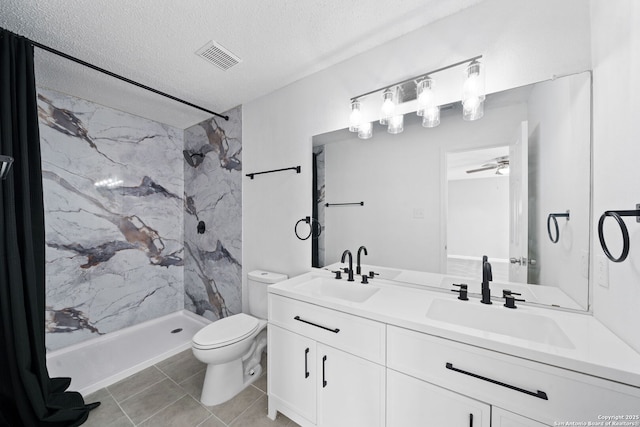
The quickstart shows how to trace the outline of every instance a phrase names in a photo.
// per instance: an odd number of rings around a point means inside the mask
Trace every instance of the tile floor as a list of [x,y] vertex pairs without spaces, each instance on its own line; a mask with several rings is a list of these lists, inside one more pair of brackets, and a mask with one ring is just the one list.
[[266,357],[262,359],[263,373],[254,383],[228,402],[214,406],[204,406],[198,401],[205,372],[205,365],[195,359],[189,349],[108,387],[101,389],[85,398],[85,402],[102,401],[101,406],[91,412],[87,422],[82,426],[91,427],[119,427],[146,426],[161,427],[165,426],[178,427],[293,427],[299,426],[280,413],[274,422],[267,418],[266,373]]

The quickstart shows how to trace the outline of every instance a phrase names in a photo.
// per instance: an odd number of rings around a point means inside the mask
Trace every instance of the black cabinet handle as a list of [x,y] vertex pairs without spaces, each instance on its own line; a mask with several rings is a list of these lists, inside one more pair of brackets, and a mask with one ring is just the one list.
[[537,390],[539,391],[534,392],[527,390],[508,384],[492,379],[485,377],[466,371],[453,367],[452,363],[446,363],[446,368],[454,371],[498,385],[532,396],[545,400],[549,400],[547,394],[543,391]]
[[322,360],[322,378],[323,388],[325,388],[327,384],[326,378],[325,375],[325,363],[327,359],[327,356],[325,355]]
[[469,427],[473,427],[473,415],[471,412],[469,415]]
[[309,375],[308,366],[308,355],[310,350],[311,349],[307,348],[305,350],[305,378],[308,378],[310,374]]
[[323,329],[327,330],[334,333],[337,333],[341,330],[337,328],[331,328],[321,325],[302,319],[300,316],[295,316],[294,319],[295,320],[314,326]]

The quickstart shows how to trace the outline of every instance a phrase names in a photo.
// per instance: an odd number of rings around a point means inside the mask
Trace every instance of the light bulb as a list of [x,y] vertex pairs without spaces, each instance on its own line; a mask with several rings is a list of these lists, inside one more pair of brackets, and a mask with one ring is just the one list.
[[483,105],[485,98],[484,74],[482,68],[482,64],[474,60],[469,65],[465,70],[466,78],[463,87],[462,99],[463,109],[463,120],[476,120],[482,117],[484,110]]
[[354,132],[358,132],[359,127],[362,121],[361,105],[358,100],[353,100],[351,103],[351,111],[349,119],[349,131]]
[[436,102],[434,89],[435,81],[428,77],[418,82],[417,87],[416,87],[418,107],[416,114],[423,117],[422,126],[425,127],[434,127],[440,124],[440,109]]
[[395,107],[395,103],[393,99],[393,93],[390,89],[386,89],[383,93],[383,103],[381,109],[381,113],[380,124],[384,125],[388,123],[389,119],[394,115]]

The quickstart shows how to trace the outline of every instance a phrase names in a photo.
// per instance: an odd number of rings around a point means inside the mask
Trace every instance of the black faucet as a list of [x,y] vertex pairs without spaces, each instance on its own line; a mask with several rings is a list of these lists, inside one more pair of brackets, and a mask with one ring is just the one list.
[[482,259],[482,286],[481,290],[482,296],[481,302],[484,304],[492,304],[489,283],[492,279],[492,274],[491,265],[488,261],[488,257],[485,255]]
[[365,246],[360,246],[357,253],[357,261],[356,274],[361,274],[361,261],[360,263],[361,257],[361,252],[364,251],[364,255],[368,255],[367,250]]
[[342,255],[341,262],[343,263],[345,262],[345,258],[348,254],[349,266],[347,271],[348,273],[348,281],[354,281],[353,261],[351,252],[349,250],[345,250]]

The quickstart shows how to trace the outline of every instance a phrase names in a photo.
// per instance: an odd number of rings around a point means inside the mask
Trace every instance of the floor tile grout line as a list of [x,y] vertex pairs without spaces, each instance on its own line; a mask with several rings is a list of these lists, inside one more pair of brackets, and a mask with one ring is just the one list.
[[105,390],[113,400],[116,404],[122,413],[131,423],[131,425],[135,427],[135,423],[133,421],[126,412],[121,406],[120,404],[115,398],[111,392],[106,386],[105,388]]
[[239,414],[228,423],[227,426],[230,426],[236,421],[244,414],[258,401],[266,394],[260,390],[256,388],[261,394],[251,403]]
[[209,414],[211,415],[197,425],[196,427],[199,427],[203,425],[206,421],[211,419],[214,418],[214,419],[219,421],[223,426],[228,427],[228,424],[224,422],[214,414],[212,413]]
[[188,395],[185,391],[185,393],[175,400],[168,404],[163,407],[148,417],[144,419],[137,424],[134,423],[134,426],[138,427],[139,426],[154,416],[161,412],[165,409],[174,404],[186,396],[188,396]]
[[[118,401],[108,388],[109,386],[105,387],[105,388],[112,396],[117,403],[123,403],[137,395],[141,393],[163,381],[167,379],[170,379],[166,374],[158,369],[159,372],[163,374],[165,378],[159,380],[147,386],[141,390],[123,400],[119,402]],[[155,367],[155,364],[151,366]],[[129,377],[124,380],[131,378]]]

